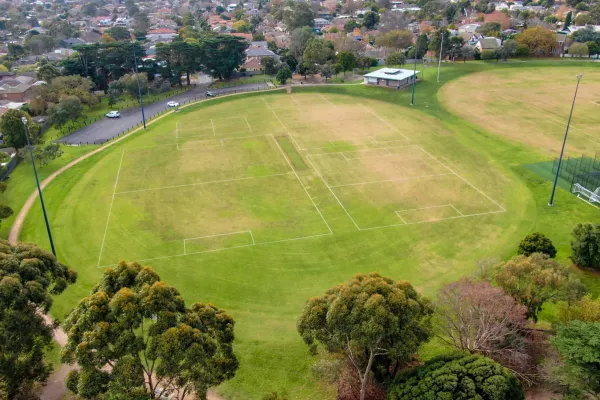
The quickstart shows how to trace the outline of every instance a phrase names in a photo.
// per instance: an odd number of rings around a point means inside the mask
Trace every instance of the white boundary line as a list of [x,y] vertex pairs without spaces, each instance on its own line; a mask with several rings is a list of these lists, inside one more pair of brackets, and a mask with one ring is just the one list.
[[216,132],[214,124],[212,119],[210,119],[211,123],[211,126],[213,131],[213,135],[217,136],[216,135]]
[[[331,236],[333,233],[328,233],[322,234],[304,236],[294,238],[270,241],[266,242],[259,242],[255,244],[250,244],[218,249],[208,250],[196,252],[189,252],[185,254],[180,254],[144,259],[140,259],[136,261],[141,262],[145,262],[157,260],[201,254],[206,253],[210,253],[234,249],[248,247],[288,242],[321,237],[327,236]],[[107,265],[99,266],[96,268],[106,268],[117,265],[119,264],[109,264]]]
[[444,173],[440,174],[432,174],[424,175],[409,177],[393,179],[376,181],[360,182],[347,184],[335,185],[330,186],[331,188],[335,188],[353,186],[359,186],[372,184],[383,183],[399,182],[412,180],[416,179],[431,178],[435,177],[444,176],[455,175],[452,173]]
[[249,132],[252,132],[251,126],[250,125],[246,117],[247,116],[244,116],[244,120],[245,120],[249,130]]
[[504,212],[507,210],[496,201],[476,187],[452,169],[435,157],[421,147],[417,145],[417,147],[426,154],[439,163],[458,177],[474,189],[485,197],[492,202],[497,206]]
[[383,225],[374,227],[362,228],[359,230],[365,231],[385,228],[399,226],[420,224],[436,222],[447,220],[458,219],[478,216],[496,214],[500,213],[504,213],[506,211],[497,210],[499,211],[493,211],[481,213],[470,214],[466,214],[459,216],[442,218],[413,222],[398,224]]
[[338,203],[345,212],[350,219],[358,230],[360,231],[361,229],[357,224],[339,199],[323,177],[320,172],[314,165],[308,154],[306,157],[308,161],[326,186],[337,201]]
[[285,173],[274,174],[261,176],[252,177],[248,177],[229,179],[223,180],[207,181],[188,184],[176,185],[162,187],[142,189],[117,192],[116,191],[115,195],[142,192],[162,190],[185,187],[193,186],[197,186],[210,184],[231,182],[247,180],[258,179],[273,177],[278,176],[289,175],[294,172],[287,172]]
[[286,161],[302,187],[311,201],[313,205],[319,214],[326,225],[329,231],[329,234],[333,234],[333,232],[330,227],[323,215],[310,195],[295,170],[277,141],[273,135],[271,135],[272,138],[275,143]]
[[390,124],[385,120],[382,118],[377,114],[362,104],[360,104],[367,112],[373,115],[386,125],[397,133],[404,137],[405,139],[409,140],[409,138],[403,134],[396,128]]
[[335,107],[336,107],[338,106],[333,103],[320,93],[317,93],[318,95],[319,96],[326,101],[331,105]]
[[301,106],[301,105],[295,98],[293,94],[290,94],[290,95],[292,99],[299,109],[303,112],[305,112],[304,108],[303,110]]
[[243,231],[229,232],[218,234],[209,235],[197,237],[184,238],[183,241],[201,239],[209,238],[214,237],[218,237],[234,235],[244,233],[251,233],[251,230],[245,230]]
[[97,266],[99,268],[107,233],[110,219],[110,217],[112,212],[112,208],[114,203],[115,196],[121,169],[122,163],[124,156],[124,152],[122,149],[122,154],[120,160],[118,169],[116,177],[112,196],[106,223],[103,237],[99,254],[98,259]]

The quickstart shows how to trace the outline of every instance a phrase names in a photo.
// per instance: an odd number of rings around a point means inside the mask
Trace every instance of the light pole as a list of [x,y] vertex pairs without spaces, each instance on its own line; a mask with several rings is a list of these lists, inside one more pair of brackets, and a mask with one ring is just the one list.
[[39,196],[44,217],[48,235],[52,251],[52,252],[56,257],[56,252],[54,244],[50,226],[44,201],[41,187],[39,181],[33,153],[30,141],[28,130],[28,122],[27,118],[23,116],[21,119],[23,123],[25,135],[34,173]]
[[583,74],[579,74],[576,76],[577,80],[576,89],[574,95],[566,129],[560,155],[555,178],[549,203],[548,204],[549,206],[553,206],[554,198],[560,172],[563,157],[567,139],[571,120],[573,112],[578,90],[579,84]]
[[139,100],[141,107],[142,117],[144,129],[146,129],[146,123],[142,95],[137,64],[137,62],[135,50],[135,46],[136,42],[132,42],[133,55],[134,67],[136,75],[138,88]]
[[415,93],[416,77],[416,69],[418,52],[419,48],[418,47],[418,38],[415,46],[414,57],[414,61],[413,78],[412,76],[413,82],[412,89],[411,106],[414,106]]
[[443,46],[444,36],[442,31],[441,38],[440,53],[438,65],[437,80],[438,84],[440,81],[440,73],[442,57],[443,50]]

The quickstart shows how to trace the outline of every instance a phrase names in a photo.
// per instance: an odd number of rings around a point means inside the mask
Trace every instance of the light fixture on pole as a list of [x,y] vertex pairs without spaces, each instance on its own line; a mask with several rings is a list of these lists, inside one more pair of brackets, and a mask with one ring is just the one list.
[[51,247],[52,252],[56,257],[56,252],[54,244],[50,226],[44,201],[41,187],[39,181],[33,153],[30,141],[28,129],[28,120],[24,115],[21,119],[22,123],[23,121],[25,135],[30,156],[34,173],[39,196],[42,209],[44,217],[48,235]]
[[553,206],[554,198],[557,185],[560,173],[561,166],[565,148],[572,116],[577,95],[579,85],[581,79],[583,75],[581,74],[576,75],[577,80],[576,89],[574,95],[566,129],[561,150],[555,178],[549,203],[548,204],[549,206]]
[[146,129],[146,123],[142,95],[137,64],[135,49],[136,41],[132,42],[133,56],[134,67],[136,75],[138,88],[139,101],[141,106],[142,117],[144,129]]

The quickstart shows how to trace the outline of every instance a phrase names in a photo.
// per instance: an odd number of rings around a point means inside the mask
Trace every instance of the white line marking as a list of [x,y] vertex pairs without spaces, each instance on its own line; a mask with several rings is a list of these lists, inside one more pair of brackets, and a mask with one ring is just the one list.
[[422,221],[412,222],[401,224],[394,224],[365,228],[361,228],[363,231],[379,229],[398,226],[411,225],[436,222],[447,220],[464,218],[477,216],[494,214],[507,212],[506,211],[502,211],[494,211],[482,213],[470,214],[466,214],[462,216],[458,216],[442,218]]
[[407,224],[407,223],[401,215],[396,211],[396,214],[405,225]]
[[336,195],[323,177],[320,172],[314,165],[311,160],[309,155],[307,155],[307,159],[308,161],[326,186],[342,208],[358,230],[360,231],[361,229],[357,224]]
[[273,135],[271,135],[272,138],[284,158],[288,164],[290,168],[295,175],[300,184],[311,201],[313,205],[319,214],[329,230],[330,234],[334,234],[330,227],[323,215],[312,198],[304,185],[294,169],[291,163],[285,154],[277,141]]
[[332,188],[335,188],[351,186],[356,186],[372,184],[380,183],[397,182],[412,180],[416,179],[436,177],[442,176],[455,175],[452,173],[444,173],[440,174],[435,174],[423,175],[411,177],[401,178],[385,180],[373,181],[345,184],[329,186]]
[[295,98],[293,94],[290,94],[290,95],[292,99],[296,104],[300,110],[304,112],[306,110],[303,110],[300,104]]
[[[395,146],[385,147],[381,147],[371,148],[352,150],[348,150],[334,151],[322,153],[318,153],[308,154],[311,156],[325,156],[334,154],[349,153],[355,153],[359,152],[372,151],[381,149],[390,150],[388,149],[403,148],[416,147],[420,150],[419,146],[412,144],[408,145]],[[401,156],[401,153],[394,153],[390,152],[390,154]],[[421,159],[423,158],[417,158],[411,159]],[[381,155],[382,157],[387,155]],[[356,157],[359,158],[361,157]]]
[[124,155],[124,150],[122,153],[116,177],[112,196],[110,205],[106,224],[104,233],[98,258],[97,267],[101,265],[100,264],[108,228],[113,206],[117,187],[121,169],[123,159]]
[[251,177],[238,178],[223,180],[207,181],[195,183],[169,186],[153,188],[132,190],[128,191],[116,192],[116,195],[122,194],[126,194],[130,193],[151,191],[162,190],[176,188],[204,185],[210,184],[231,182],[238,181],[246,180],[259,179],[292,174],[294,172],[289,172],[285,173],[273,174],[270,175]]
[[409,209],[396,210],[395,212],[398,213],[406,212],[411,211],[415,211],[429,209],[447,207],[452,207],[452,205],[450,204],[446,204],[444,205],[440,205],[424,207]]
[[249,232],[252,239],[253,245],[257,245],[256,244],[253,234],[251,230],[247,231]]
[[[292,139],[296,145],[299,149],[304,150],[298,143],[295,138],[288,129],[276,113],[268,104],[265,99],[261,97],[261,98],[272,112],[273,114],[282,126],[284,129]],[[272,133],[271,136],[273,137]]]
[[260,97],[266,105],[269,110],[273,110],[265,99],[262,96]]
[[[254,245],[253,244],[243,245],[232,247],[218,249],[208,250],[196,252],[189,252],[185,254],[179,254],[167,256],[163,256],[152,258],[136,260],[139,262],[146,262],[155,260],[166,259],[185,256],[216,252],[238,248],[264,245],[295,241],[314,238],[322,237],[327,236],[331,236],[333,233],[327,233],[325,234],[321,234],[298,237],[294,238],[271,241],[265,242],[259,242]],[[105,268],[117,265],[118,264],[108,264],[110,265],[99,266],[96,268]]]
[[326,97],[319,93],[317,93],[318,95],[319,96],[329,103],[330,104],[335,107],[337,107],[337,105],[336,105],[326,98]]
[[434,160],[436,161],[453,173],[462,180],[470,186],[489,200],[499,207],[502,211],[506,211],[506,209],[497,202],[472,184],[445,164],[425,150],[419,146],[417,145],[420,149],[422,151]]
[[214,124],[212,119],[210,119],[213,132],[213,135],[216,135],[216,132]]
[[252,234],[250,230],[246,230],[242,231],[230,232],[225,233],[217,234],[202,236],[198,237],[184,238],[184,242],[188,240],[192,240],[209,238],[216,237],[227,236],[239,234],[244,233],[248,233]]
[[184,251],[184,255],[187,254],[186,247],[186,241],[184,238],[183,243]]
[[252,132],[252,130],[248,121],[246,117],[244,115],[244,120],[245,120],[247,125],[250,132]]
[[451,203],[450,205],[459,215],[464,216],[464,214],[453,205]]
[[362,104],[360,104],[365,110],[373,115],[397,133],[404,137],[404,138],[408,140],[409,138],[404,135],[396,128],[390,124],[385,120],[378,115]]

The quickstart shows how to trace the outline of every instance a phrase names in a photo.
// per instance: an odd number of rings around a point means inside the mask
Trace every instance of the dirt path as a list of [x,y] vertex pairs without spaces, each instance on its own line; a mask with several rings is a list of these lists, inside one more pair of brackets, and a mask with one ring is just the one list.
[[[62,364],[60,368],[52,373],[42,391],[39,397],[43,400],[61,400],[68,394],[68,390],[65,385],[65,379],[72,370],[76,369],[75,365]],[[66,332],[59,326],[54,332],[54,341],[63,348],[66,344],[68,339]],[[209,390],[207,394],[207,400],[226,400],[213,390]],[[44,319],[48,324],[52,324],[53,322],[52,318],[47,315],[43,315]],[[194,400],[195,396],[187,396],[185,400]]]

